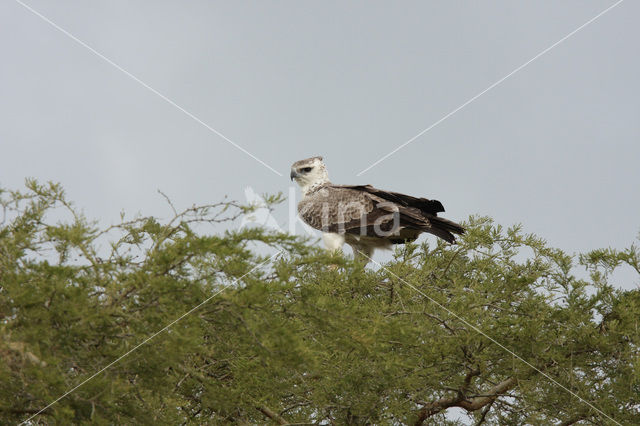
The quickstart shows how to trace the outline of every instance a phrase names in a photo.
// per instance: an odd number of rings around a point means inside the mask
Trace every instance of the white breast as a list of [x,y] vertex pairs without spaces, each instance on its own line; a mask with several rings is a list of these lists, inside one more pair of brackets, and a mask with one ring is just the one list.
[[345,238],[344,234],[332,233],[323,233],[322,238],[326,248],[329,251],[336,251],[342,249],[345,242]]

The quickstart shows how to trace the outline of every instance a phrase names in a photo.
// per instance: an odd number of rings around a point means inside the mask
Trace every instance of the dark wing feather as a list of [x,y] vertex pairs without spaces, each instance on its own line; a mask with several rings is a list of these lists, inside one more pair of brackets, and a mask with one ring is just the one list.
[[363,191],[384,199],[406,207],[413,207],[418,209],[425,213],[437,215],[437,213],[446,211],[445,210],[441,202],[437,200],[431,200],[424,198],[415,197],[395,192],[381,190],[369,185],[355,185],[353,186],[341,186],[339,187]]

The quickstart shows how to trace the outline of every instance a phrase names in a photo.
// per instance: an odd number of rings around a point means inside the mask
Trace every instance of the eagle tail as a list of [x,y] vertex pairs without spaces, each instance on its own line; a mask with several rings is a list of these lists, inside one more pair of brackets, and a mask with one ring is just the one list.
[[432,226],[426,231],[439,237],[452,244],[456,243],[454,234],[462,235],[465,231],[464,227],[454,222],[444,218],[438,217],[429,217],[429,221]]

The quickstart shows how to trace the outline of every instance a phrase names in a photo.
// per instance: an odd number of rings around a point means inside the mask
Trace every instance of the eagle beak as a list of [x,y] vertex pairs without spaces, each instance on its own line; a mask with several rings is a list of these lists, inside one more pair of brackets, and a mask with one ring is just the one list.
[[295,178],[296,178],[300,176],[301,175],[294,170],[291,170],[290,177],[292,182]]

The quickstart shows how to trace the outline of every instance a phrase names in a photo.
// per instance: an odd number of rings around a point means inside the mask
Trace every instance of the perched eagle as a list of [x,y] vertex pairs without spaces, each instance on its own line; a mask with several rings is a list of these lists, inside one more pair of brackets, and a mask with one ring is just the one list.
[[295,162],[292,166],[290,177],[300,185],[303,197],[298,206],[298,212],[305,223],[323,232],[323,240],[327,249],[331,251],[341,249],[345,242],[352,247],[355,257],[367,261],[372,254],[375,248],[388,248],[392,245],[413,241],[423,232],[431,233],[450,243],[455,243],[454,234],[461,234],[465,231],[463,227],[451,221],[437,216],[438,212],[445,212],[442,204],[438,201],[381,190],[368,185],[335,185],[331,183],[322,157],[313,157]]

